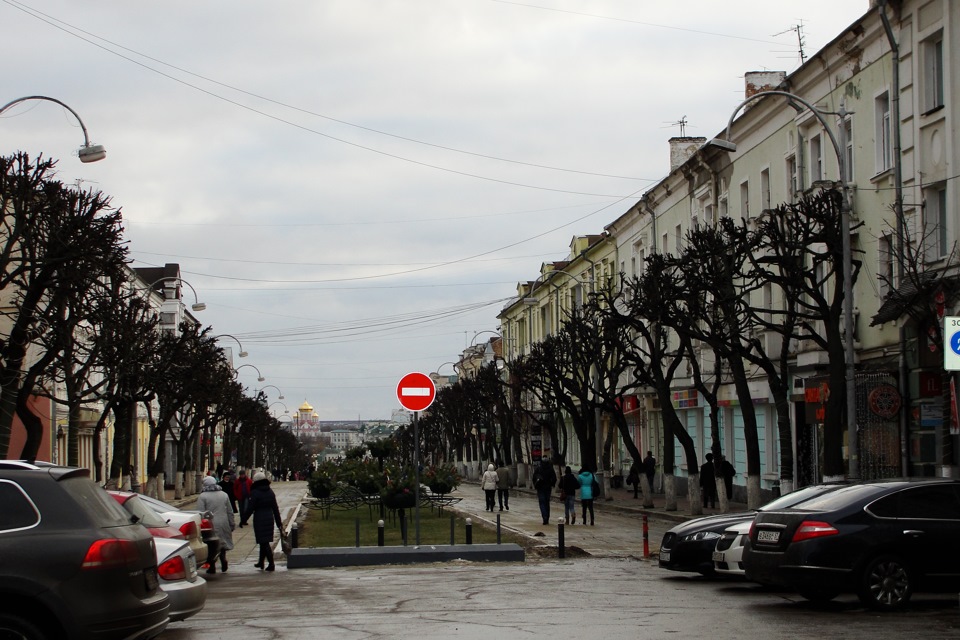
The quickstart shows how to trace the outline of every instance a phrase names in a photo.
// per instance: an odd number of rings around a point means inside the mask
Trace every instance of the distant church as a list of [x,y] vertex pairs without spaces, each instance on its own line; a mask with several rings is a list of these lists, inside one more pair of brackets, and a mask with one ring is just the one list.
[[303,436],[315,436],[320,434],[320,426],[319,415],[311,405],[305,400],[303,404],[298,408],[297,412],[293,417],[292,425],[296,433]]

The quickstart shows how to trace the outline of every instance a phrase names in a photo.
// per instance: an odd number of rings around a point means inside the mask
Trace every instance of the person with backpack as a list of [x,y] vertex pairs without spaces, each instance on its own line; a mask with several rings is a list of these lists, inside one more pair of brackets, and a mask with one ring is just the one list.
[[594,504],[595,490],[597,482],[593,473],[586,469],[581,468],[578,475],[580,483],[581,498],[582,524],[587,525],[587,513],[589,510],[590,516],[590,525],[594,526]]
[[576,491],[580,490],[580,480],[573,474],[570,466],[566,466],[562,478],[560,479],[561,495],[564,499],[565,511],[565,524],[576,524],[576,510],[575,501]]
[[550,502],[552,491],[557,482],[557,477],[548,458],[544,457],[539,466],[535,469],[532,480],[538,496],[539,505],[543,523],[545,525],[549,524],[550,510]]

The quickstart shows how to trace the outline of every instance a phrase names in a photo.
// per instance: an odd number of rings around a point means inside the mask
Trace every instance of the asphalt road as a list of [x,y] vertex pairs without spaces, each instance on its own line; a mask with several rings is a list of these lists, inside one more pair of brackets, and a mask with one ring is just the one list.
[[[667,572],[637,552],[643,543],[638,522],[628,514],[598,512],[595,526],[566,527],[567,543],[598,551],[605,539],[611,547],[595,556],[561,560],[529,556],[525,563],[491,564],[456,562],[440,564],[352,568],[287,570],[282,562],[272,575],[255,569],[246,538],[239,544],[227,575],[219,573],[209,579],[206,609],[188,620],[170,625],[160,640],[255,640],[407,638],[420,640],[436,638],[493,639],[504,637],[633,639],[645,637],[769,639],[876,639],[915,637],[945,638],[960,637],[960,611],[956,597],[919,597],[906,612],[880,615],[863,609],[852,595],[825,605],[814,605],[794,595],[771,592],[746,582]],[[497,519],[517,532],[535,528],[549,544],[556,526],[543,527],[533,496],[511,498],[511,512],[484,512],[482,499],[466,488],[459,508],[472,517]],[[276,488],[287,519],[294,517],[291,502],[304,490],[295,483],[277,483]],[[660,532],[667,529],[672,520],[650,518]]]

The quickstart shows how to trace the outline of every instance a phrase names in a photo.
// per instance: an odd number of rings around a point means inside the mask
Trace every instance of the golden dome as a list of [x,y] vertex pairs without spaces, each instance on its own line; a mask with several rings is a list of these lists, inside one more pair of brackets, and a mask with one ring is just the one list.
[[311,413],[315,410],[314,409],[310,404],[305,401],[299,408],[299,411],[303,413],[304,412]]

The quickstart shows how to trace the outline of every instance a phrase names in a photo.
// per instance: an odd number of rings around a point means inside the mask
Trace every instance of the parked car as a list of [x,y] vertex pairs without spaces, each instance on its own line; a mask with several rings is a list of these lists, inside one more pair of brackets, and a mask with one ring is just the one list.
[[792,507],[768,510],[758,515],[750,532],[743,560],[747,578],[763,584],[787,588],[808,599],[820,601],[830,600],[840,594],[854,592],[865,606],[880,610],[902,609],[915,591],[959,591],[960,585],[960,482],[946,479],[907,480],[901,479],[852,485]]
[[154,539],[142,526],[132,523],[129,515],[103,489],[90,480],[85,469],[0,460],[0,637],[31,640],[146,639],[159,635],[168,625],[169,598],[159,587]]
[[753,521],[752,519],[731,526],[724,530],[717,542],[712,556],[714,564],[714,568],[717,573],[736,576],[745,576],[742,561],[743,548]]
[[155,538],[156,552],[161,589],[168,595],[170,605],[169,616],[171,621],[181,621],[203,610],[207,595],[206,581],[197,574],[197,561],[194,553],[188,542],[169,538]]
[[[666,569],[684,572],[695,572],[710,576],[715,570],[713,555],[717,544],[726,529],[739,524],[751,522],[758,511],[751,510],[739,512],[713,515],[695,519],[679,524],[667,531],[662,539],[659,556],[659,566]],[[793,505],[844,485],[831,483],[805,487],[777,498],[761,507],[759,511]]]
[[172,526],[180,530],[190,544],[199,565],[205,563],[208,557],[212,557],[219,542],[215,534],[211,520],[199,511],[191,510],[183,510],[152,497],[141,494],[138,498],[144,505],[157,513]]
[[158,537],[186,540],[186,536],[177,528],[170,524],[154,510],[149,508],[141,499],[140,494],[125,491],[110,490],[106,492],[130,514],[134,522],[140,524],[148,529],[151,535]]

